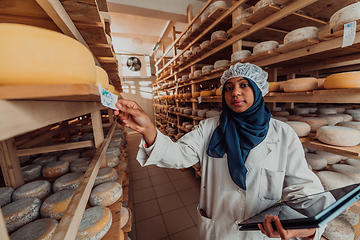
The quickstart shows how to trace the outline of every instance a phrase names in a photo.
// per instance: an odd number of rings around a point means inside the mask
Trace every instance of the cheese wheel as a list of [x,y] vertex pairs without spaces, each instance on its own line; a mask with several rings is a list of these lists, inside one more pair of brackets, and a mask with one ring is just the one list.
[[50,155],[46,156],[42,156],[38,158],[35,159],[32,163],[32,164],[37,165],[41,165],[39,166],[43,167],[49,163],[57,161],[57,157],[53,155]]
[[202,73],[212,72],[210,71],[214,70],[214,66],[212,65],[207,65],[203,67],[202,68]]
[[358,2],[349,5],[339,10],[332,15],[329,22],[330,28],[334,31],[338,31],[342,29],[344,29],[344,24],[349,23],[357,20],[357,24],[359,24],[360,16],[360,3]]
[[337,114],[337,110],[334,108],[318,108],[316,112],[317,114],[321,115],[336,114]]
[[215,93],[217,96],[222,96],[222,93],[220,89],[217,89]]
[[96,207],[92,207],[85,210],[79,226],[78,231],[76,237],[77,240],[83,240],[87,239],[96,240],[103,238],[110,228],[112,223],[112,215],[111,210],[105,207],[98,206]]
[[206,109],[207,110],[198,110],[198,116],[203,118],[206,117],[206,112],[210,111]]
[[79,159],[80,155],[80,153],[76,151],[73,151],[69,152],[59,157],[59,162],[60,160],[64,161],[68,161],[66,162],[71,163],[76,160]]
[[341,161],[342,159],[343,158],[339,155],[333,154],[328,152],[317,150],[315,153],[322,156],[327,160],[327,164],[330,165],[335,164]]
[[337,114],[343,118],[343,122],[347,122],[352,120],[353,119],[351,115],[347,114]]
[[91,206],[105,206],[103,207],[109,206],[118,201],[122,195],[122,187],[119,183],[115,182],[107,182],[99,185],[92,190],[89,198],[89,202]]
[[116,147],[109,147],[106,152],[106,157],[109,158],[118,157],[120,154],[120,149]]
[[12,232],[16,230],[35,219],[39,216],[39,211],[41,203],[40,199],[33,197],[24,198],[10,203],[3,207],[2,211],[8,232]]
[[120,162],[119,165],[118,170],[120,171],[124,171],[124,173],[127,169],[127,165],[126,162]]
[[94,187],[98,186],[100,184],[108,182],[113,182],[117,180],[118,176],[117,172],[114,168],[108,167],[104,168],[101,168],[98,173],[94,183]]
[[317,39],[319,30],[317,27],[309,26],[310,27],[305,27],[297,29],[294,30],[288,33],[284,38],[284,44],[285,46],[290,43],[294,43],[299,42],[306,39],[311,38]]
[[304,122],[310,125],[311,129],[311,132],[316,132],[320,127],[325,126],[329,123],[328,122],[326,119],[318,117],[303,117],[298,120],[299,121]]
[[10,239],[13,240],[51,240],[54,233],[58,225],[58,222],[54,219],[46,218],[44,219],[40,219],[27,224],[16,231],[12,234],[10,235]]
[[274,116],[288,116],[289,114],[289,112],[287,111],[273,111],[272,114]]
[[12,194],[14,191],[15,190],[11,187],[0,187],[0,207],[3,207],[7,204],[11,202],[11,198]]
[[67,190],[62,190],[55,193],[51,195],[45,200],[41,206],[40,211],[41,216],[44,218],[50,218],[54,219],[59,220],[61,219],[71,200],[76,190],[77,189],[65,189]]
[[107,161],[107,166],[110,167],[116,167],[118,165],[119,161],[119,157],[115,157],[113,158],[108,158]]
[[322,156],[317,154],[311,153],[306,153],[305,156],[307,162],[311,165],[312,169],[317,170],[321,170],[327,167],[327,163],[326,159]]
[[226,31],[222,30],[220,30],[213,32],[211,35],[211,41],[212,41],[218,38],[227,38],[227,35]]
[[316,78],[311,77],[305,78],[290,79],[284,82],[284,91],[287,92],[299,92],[310,91],[316,89],[317,89],[318,84]]
[[80,141],[83,141],[94,140],[94,134],[92,133],[85,133],[87,134],[83,134],[80,139]]
[[109,81],[107,72],[102,68],[98,66],[95,66],[96,70],[96,85],[97,87],[99,82],[104,89],[108,89],[109,87]]
[[192,25],[192,29],[193,33],[198,27],[199,29],[200,24],[201,23],[196,23]]
[[323,236],[327,238],[327,239],[336,240],[354,240],[355,236],[355,231],[352,225],[342,217],[336,217],[335,219],[328,223],[323,234]]
[[317,176],[320,180],[325,190],[326,191],[344,187],[350,185],[355,184],[355,181],[350,177],[344,174],[336,172],[330,171],[320,171],[316,173]]
[[280,89],[281,92],[285,91],[284,90],[284,86],[286,81],[282,81],[278,82]]
[[316,107],[307,107],[309,110],[310,115],[312,113],[316,113],[316,112],[318,108]]
[[344,163],[355,167],[360,168],[360,160],[356,159],[353,159],[350,158],[346,159]]
[[262,0],[258,1],[255,5],[253,10],[254,12],[254,13],[267,6],[270,4],[276,4],[276,1],[274,0]]
[[43,177],[47,178],[51,178],[58,177],[63,175],[69,171],[69,162],[65,161],[60,161],[61,160],[51,163],[48,164],[43,167],[42,172]]
[[304,137],[309,135],[311,128],[309,124],[303,122],[293,121],[287,121],[286,123],[292,127],[297,135],[299,136],[297,137]]
[[231,62],[240,61],[238,60],[246,59],[246,58],[251,56],[251,52],[248,50],[242,50],[234,52],[231,56]]
[[0,50],[1,54],[0,59],[0,85],[24,85],[47,84],[57,84],[96,83],[96,75],[94,58],[89,50],[82,44],[78,41],[64,34],[42,28],[27,25],[7,23],[2,23],[0,26]]
[[345,210],[344,212],[339,215],[341,217],[348,221],[350,224],[354,226],[354,225],[358,224],[359,220],[359,214],[356,213],[351,211],[352,210]]
[[72,188],[75,189],[78,187],[84,175],[83,173],[78,172],[74,172],[72,173],[68,173],[62,176],[55,181],[53,185],[53,191],[56,192],[63,190]]
[[181,81],[187,81],[189,79],[189,75],[184,75],[181,77]]
[[291,108],[290,113],[291,113],[295,115],[299,115],[308,114],[310,113],[309,108],[304,108],[296,107],[292,109]]
[[124,207],[123,206],[120,210],[120,217],[121,215],[120,222],[120,228],[122,228],[126,225],[129,220],[130,216],[130,210],[128,208]]
[[200,46],[192,46],[191,48],[191,52],[192,54],[196,54],[200,49]]
[[339,114],[343,113],[345,110],[345,108],[343,107],[333,107],[337,112]]
[[[191,115],[192,111],[192,109],[185,109],[184,112],[184,114],[189,115]],[[190,93],[189,93],[190,95],[192,94]],[[188,94],[188,93],[187,92],[187,94]]]
[[[216,110],[211,110],[207,112],[206,111],[206,116],[207,118],[216,117],[221,115],[221,112]],[[191,126],[190,130],[192,128]]]
[[234,26],[243,21],[244,21],[252,15],[252,13],[248,12],[244,12],[242,13],[234,19],[233,18],[232,26]]
[[302,118],[302,116],[296,115],[287,115],[289,116],[284,116],[286,117],[288,121],[297,121]]
[[215,11],[216,8],[221,7],[225,7],[226,9],[227,5],[225,1],[216,1],[212,3],[209,8],[211,14],[214,10]]
[[30,164],[32,165],[26,165],[28,166],[21,167],[22,174],[25,182],[28,182],[37,178],[41,176],[42,168],[42,166],[40,165],[36,165]]
[[276,92],[280,91],[280,86],[278,82],[269,82],[269,92]]
[[279,43],[276,41],[264,41],[266,42],[262,42],[255,45],[253,49],[253,53],[254,55],[269,51],[273,50],[279,47]]
[[13,192],[12,197],[12,201],[14,201],[25,198],[34,197],[41,199],[45,198],[46,197],[50,194],[51,190],[51,185],[48,181],[44,180],[39,180],[37,181],[31,182],[19,187]]
[[228,60],[219,60],[215,62],[214,65],[214,69],[224,68],[228,68],[228,66],[230,63],[230,61]]
[[343,117],[336,114],[329,114],[327,115],[317,115],[317,117],[321,117],[327,120],[328,121],[328,125],[330,126],[334,126],[338,123],[343,121]]
[[341,146],[346,147],[358,145],[360,142],[360,131],[350,128],[338,126],[323,126],[318,129],[316,133],[316,136],[318,140],[324,143],[336,146]]
[[353,179],[356,183],[359,183],[360,181],[360,173],[359,168],[350,165],[344,164],[333,164],[335,165],[331,165],[330,168],[331,171],[338,172],[346,175]]
[[199,115],[198,114],[198,109],[196,109],[192,111],[192,115],[195,116]]
[[59,150],[59,151],[50,152],[46,153],[43,153],[42,156],[48,156],[51,155],[49,156],[55,155],[58,159],[59,156],[63,155],[64,151],[63,150]]
[[351,110],[347,110],[343,113],[351,115],[355,120],[359,121],[360,119],[360,110],[358,109],[349,109]]
[[349,121],[347,122],[340,122],[336,124],[336,126],[340,126],[350,128],[352,128],[360,131],[360,122]]
[[77,160],[76,160],[70,164],[70,171],[73,172],[78,172],[82,173],[86,172],[86,171],[92,160],[88,157],[83,157],[85,158],[81,158]]
[[202,49],[208,46],[210,46],[208,45],[212,42],[209,40],[205,40],[207,41],[203,41],[200,45],[201,50]]
[[200,94],[201,97],[208,97],[213,95],[213,92],[211,91],[201,91]]
[[197,70],[193,73],[194,75],[194,77],[200,76],[202,74],[202,70]]
[[360,86],[360,71],[356,71],[352,72],[349,72],[333,74],[327,77],[324,83],[324,87],[327,89],[333,89],[352,88],[359,88]]
[[110,142],[109,145],[109,147],[114,147],[121,146],[123,139],[120,137],[113,137]]

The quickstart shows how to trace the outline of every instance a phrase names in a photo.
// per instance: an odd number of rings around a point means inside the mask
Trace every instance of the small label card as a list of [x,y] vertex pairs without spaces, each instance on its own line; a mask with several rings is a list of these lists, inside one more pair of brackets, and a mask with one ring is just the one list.
[[356,21],[355,21],[348,23],[344,24],[344,30],[343,41],[342,48],[352,45],[355,39],[356,29]]
[[198,102],[200,105],[201,101],[201,96],[199,96],[198,98]]
[[101,84],[98,81],[98,87],[101,99],[101,102],[103,106],[114,109],[114,110],[118,110],[119,109],[115,106],[116,102],[117,104],[118,96],[114,94],[103,88]]

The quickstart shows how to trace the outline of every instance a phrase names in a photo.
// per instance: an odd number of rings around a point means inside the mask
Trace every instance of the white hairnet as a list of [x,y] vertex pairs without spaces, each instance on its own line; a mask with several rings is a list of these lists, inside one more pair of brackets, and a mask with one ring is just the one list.
[[219,88],[221,92],[223,91],[223,87],[226,82],[227,81],[232,78],[241,77],[243,77],[251,80],[258,86],[262,93],[262,96],[265,96],[268,92],[269,84],[267,80],[268,76],[268,73],[261,69],[260,67],[250,63],[237,63],[234,65],[230,66],[230,68],[224,72],[220,80],[220,88]]

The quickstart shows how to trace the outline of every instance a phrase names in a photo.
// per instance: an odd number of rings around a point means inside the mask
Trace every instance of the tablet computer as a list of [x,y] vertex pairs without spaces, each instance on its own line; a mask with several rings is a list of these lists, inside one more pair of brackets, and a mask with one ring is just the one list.
[[[284,229],[294,229],[317,228],[331,221],[360,199],[360,184],[353,184],[345,187],[323,192],[302,197],[286,201],[279,202],[267,209],[242,222],[238,226],[240,227],[239,231],[248,231],[259,230],[258,225],[263,223],[266,215],[271,215],[278,216]],[[333,201],[333,203],[327,206],[329,202]],[[274,230],[276,228],[274,222],[273,223]]]

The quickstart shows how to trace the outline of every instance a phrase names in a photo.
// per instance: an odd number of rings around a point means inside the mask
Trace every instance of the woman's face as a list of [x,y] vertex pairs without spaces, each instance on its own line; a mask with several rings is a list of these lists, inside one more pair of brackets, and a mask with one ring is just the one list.
[[233,78],[228,80],[224,85],[224,97],[227,104],[234,112],[239,113],[243,112],[250,108],[253,105],[254,101],[254,94],[253,90],[249,84],[249,81],[245,79],[242,77],[236,77],[238,78]]

